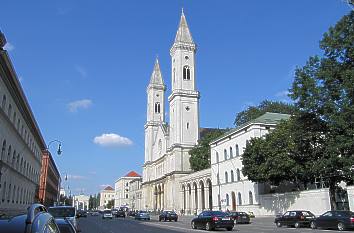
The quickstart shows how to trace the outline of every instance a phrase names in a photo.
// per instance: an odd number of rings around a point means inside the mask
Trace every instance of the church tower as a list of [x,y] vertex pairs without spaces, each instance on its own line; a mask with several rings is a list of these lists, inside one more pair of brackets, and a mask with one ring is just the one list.
[[171,48],[170,52],[172,63],[172,92],[168,99],[170,107],[170,144],[172,148],[177,147],[186,148],[190,148],[197,144],[199,137],[199,100],[200,96],[198,91],[196,89],[196,81],[195,60],[196,46],[194,42],[186,20],[186,18],[182,10],[179,26],[176,35],[174,43]]
[[154,67],[151,77],[150,82],[147,88],[147,122],[145,125],[145,162],[153,161],[153,147],[155,143],[156,137],[156,133],[158,129],[159,125],[165,122],[165,106],[164,108],[165,94],[166,87],[164,84],[160,68],[158,59],[156,59]]

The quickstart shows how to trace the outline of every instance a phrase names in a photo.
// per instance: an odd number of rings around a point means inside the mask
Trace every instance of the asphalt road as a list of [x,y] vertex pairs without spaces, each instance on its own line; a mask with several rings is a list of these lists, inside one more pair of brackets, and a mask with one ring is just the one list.
[[[79,218],[79,228],[81,229],[81,233],[159,233],[168,232],[172,233],[183,232],[207,232],[204,230],[193,230],[190,226],[191,217],[180,217],[179,222],[159,222],[156,216],[152,216],[150,221],[138,221],[128,217],[124,219],[122,218],[107,219],[103,220],[100,216],[89,216],[86,218]],[[282,227],[278,229],[273,222],[275,218],[266,218],[260,217],[252,220],[252,223],[243,225],[239,224],[234,227],[233,232],[246,233],[270,233],[274,232],[279,233],[318,233],[337,232],[339,231],[325,230],[314,230],[307,228],[298,228],[300,229]],[[228,232],[222,229],[220,230],[216,230],[216,232]]]

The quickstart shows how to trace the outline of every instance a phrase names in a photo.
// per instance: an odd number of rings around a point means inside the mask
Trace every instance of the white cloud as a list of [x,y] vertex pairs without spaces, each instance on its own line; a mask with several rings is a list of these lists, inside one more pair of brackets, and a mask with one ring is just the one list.
[[15,48],[15,46],[9,42],[8,41],[4,47],[5,50],[10,51],[14,50]]
[[81,99],[83,100],[79,100],[71,102],[67,105],[70,112],[76,112],[80,109],[88,109],[92,104],[92,100],[88,99]]
[[276,97],[288,97],[289,91],[288,90],[284,90],[282,91],[281,91],[275,94]]
[[67,179],[70,180],[82,180],[87,178],[85,176],[77,175],[67,175]]
[[133,142],[128,138],[121,136],[117,134],[111,133],[106,133],[108,134],[103,134],[100,136],[96,136],[93,141],[96,144],[103,146],[128,146],[133,144]]
[[77,65],[75,66],[75,70],[79,73],[82,78],[86,78],[88,74],[86,69],[84,67]]

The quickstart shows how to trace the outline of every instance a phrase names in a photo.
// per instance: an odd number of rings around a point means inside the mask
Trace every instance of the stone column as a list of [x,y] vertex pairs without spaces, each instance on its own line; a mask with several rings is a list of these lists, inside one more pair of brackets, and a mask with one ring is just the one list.
[[186,194],[186,214],[190,214],[191,208],[191,196],[189,190],[190,189],[187,189]]
[[202,202],[204,201],[203,199],[202,192],[201,188],[197,188],[198,204],[197,214],[200,214],[198,213],[202,212],[203,208],[202,210],[203,205],[202,207]]
[[205,210],[209,210],[210,209],[209,202],[209,187],[204,187],[204,198],[205,206]]

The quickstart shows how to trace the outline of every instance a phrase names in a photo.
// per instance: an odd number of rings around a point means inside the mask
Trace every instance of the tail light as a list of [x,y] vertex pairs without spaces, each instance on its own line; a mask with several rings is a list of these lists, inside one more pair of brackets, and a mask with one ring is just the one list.
[[354,223],[354,217],[351,217],[350,220],[351,223]]
[[214,221],[218,221],[220,219],[217,217],[213,217],[212,220]]

